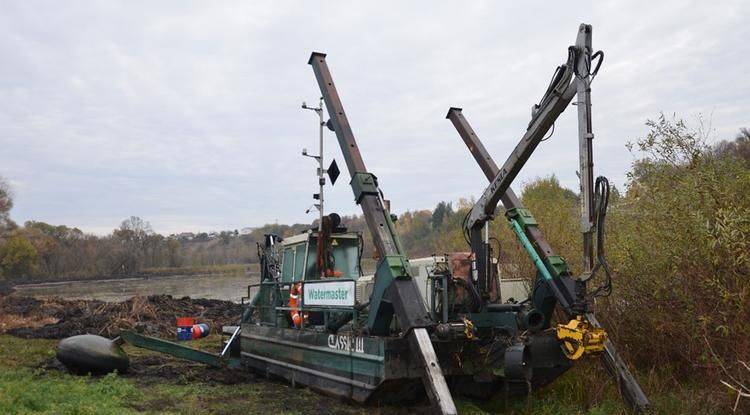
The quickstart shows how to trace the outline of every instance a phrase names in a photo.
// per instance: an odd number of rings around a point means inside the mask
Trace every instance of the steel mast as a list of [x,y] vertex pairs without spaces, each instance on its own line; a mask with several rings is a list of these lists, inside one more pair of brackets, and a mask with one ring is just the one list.
[[323,233],[324,203],[324,195],[325,175],[326,171],[324,167],[324,144],[323,140],[325,123],[324,119],[323,104],[323,97],[320,97],[318,107],[310,107],[304,102],[301,104],[303,109],[315,111],[319,117],[319,152],[318,156],[314,156],[307,154],[307,150],[303,149],[302,155],[316,159],[319,164],[317,171],[319,186],[319,193],[313,197],[319,200],[317,206],[319,213],[319,219],[318,232]]

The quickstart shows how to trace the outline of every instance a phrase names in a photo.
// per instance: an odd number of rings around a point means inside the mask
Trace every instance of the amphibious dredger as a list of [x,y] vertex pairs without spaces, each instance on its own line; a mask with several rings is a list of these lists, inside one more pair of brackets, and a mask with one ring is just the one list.
[[[260,249],[262,272],[260,283],[248,289],[249,303],[239,329],[239,350],[243,365],[358,402],[389,402],[416,399],[426,392],[437,412],[456,413],[451,393],[483,398],[498,394],[526,394],[555,380],[577,360],[588,355],[600,358],[617,381],[627,405],[638,412],[648,407],[648,401],[591,311],[592,298],[611,291],[609,269],[604,258],[603,229],[608,185],[605,178],[593,179],[590,87],[604,56],[591,48],[592,28],[584,23],[579,29],[576,43],[568,49],[566,61],[556,69],[542,100],[532,108],[531,120],[520,141],[502,166],[496,165],[458,108],[450,108],[448,115],[490,183],[465,220],[465,229],[471,252],[438,259],[421,268],[411,264],[399,238],[376,176],[367,170],[323,53],[313,53],[309,59],[330,118],[326,125],[335,132],[349,172],[355,201],[361,208],[378,254],[375,276],[364,277],[360,262],[363,255],[362,235],[345,230],[336,214],[326,216],[319,227],[286,239],[269,234]],[[583,236],[583,275],[573,276],[565,260],[554,252],[544,238],[532,213],[524,207],[509,186],[560,114],[566,109],[575,96],[578,114]],[[487,222],[494,219],[500,201],[507,221],[537,267],[538,275],[527,300],[505,304],[499,300],[497,266],[487,235]],[[586,283],[599,273],[604,283],[592,291]],[[553,311],[558,308],[566,318],[562,324],[552,324]]]
[[[600,359],[616,381],[628,406],[636,412],[644,411],[650,404],[592,312],[593,298],[611,292],[610,271],[604,255],[604,224],[609,188],[606,178],[593,176],[590,86],[602,63],[603,53],[591,49],[592,28],[584,23],[579,29],[575,45],[568,47],[566,61],[556,69],[540,102],[532,107],[531,120],[508,159],[498,167],[458,108],[450,108],[448,116],[490,183],[465,219],[465,231],[470,251],[422,261],[410,261],[398,237],[392,216],[375,175],[367,170],[327,64],[325,54],[313,53],[309,60],[318,83],[330,120],[324,123],[322,108],[318,108],[322,123],[334,131],[346,162],[355,201],[361,208],[379,258],[374,276],[362,275],[363,235],[345,230],[336,214],[322,216],[318,228],[284,239],[269,234],[259,246],[261,281],[248,287],[245,310],[220,356],[130,332],[123,332],[122,341],[213,365],[252,369],[362,403],[404,402],[428,396],[437,413],[456,414],[453,393],[480,398],[526,394],[551,382],[584,357]],[[583,242],[582,275],[573,276],[565,260],[546,242],[532,213],[523,206],[509,186],[558,118],[575,97],[578,114]],[[503,215],[539,271],[526,300],[503,302],[499,287],[497,261],[491,248],[488,222]],[[552,323],[555,309],[562,318],[561,324]],[[587,285],[594,278],[603,282],[594,289]],[[495,213],[502,202],[502,215]]]

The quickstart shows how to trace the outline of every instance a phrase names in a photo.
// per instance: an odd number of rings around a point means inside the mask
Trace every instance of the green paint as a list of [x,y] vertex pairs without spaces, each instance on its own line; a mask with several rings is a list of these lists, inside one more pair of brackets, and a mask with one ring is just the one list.
[[567,264],[563,258],[563,257],[556,255],[547,257],[547,261],[553,274],[557,277],[563,276],[564,275],[568,275],[570,272]]
[[384,306],[382,301],[386,290],[395,278],[410,278],[405,257],[398,255],[393,256],[387,256],[381,260],[376,271],[375,282],[370,302],[370,310],[368,316],[367,326],[372,334],[387,334],[390,326],[394,311],[391,305]]
[[506,212],[506,216],[510,219],[515,219],[524,228],[531,226],[537,226],[538,223],[533,215],[529,209],[523,208],[514,208],[510,209]]
[[[506,216],[511,222],[512,226],[523,242],[524,239],[529,242],[523,230],[531,226],[538,226],[538,223],[531,211],[525,208],[513,208],[506,211]],[[548,272],[551,271],[551,275],[558,277],[571,274],[565,259],[558,255],[554,255],[546,257],[546,266],[544,267]],[[532,258],[536,255],[538,257],[535,250],[524,245]],[[517,225],[521,228],[520,232],[514,228]],[[513,225],[514,220],[516,225]]]
[[394,219],[395,215],[391,215],[390,213],[385,215],[386,224],[387,224],[389,231],[393,237],[394,241],[396,245],[396,248],[399,254],[405,257],[406,253],[402,245],[399,234],[395,228]]
[[243,351],[263,356],[281,362],[289,363],[348,378],[354,376],[375,386],[385,377],[385,356],[384,339],[380,337],[330,334],[326,333],[300,333],[298,330],[248,325],[244,325],[241,339]]
[[126,342],[134,346],[167,354],[180,358],[194,361],[217,367],[239,367],[239,361],[236,359],[223,359],[220,355],[192,348],[168,341],[135,333],[131,331],[123,331],[120,335]]
[[527,236],[525,234],[521,226],[516,219],[510,219],[510,222],[513,229],[534,263],[544,278],[548,281],[552,281],[552,276],[544,263],[533,247]]

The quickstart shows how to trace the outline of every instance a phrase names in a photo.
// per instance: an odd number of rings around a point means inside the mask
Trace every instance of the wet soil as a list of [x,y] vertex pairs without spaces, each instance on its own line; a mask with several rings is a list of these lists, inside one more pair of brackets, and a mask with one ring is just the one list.
[[[112,338],[118,335],[121,330],[132,329],[148,335],[169,339],[175,338],[175,317],[189,316],[210,324],[212,329],[235,324],[241,313],[241,305],[226,301],[184,298],[174,298],[168,295],[135,297],[120,303],[111,303],[93,300],[37,299],[16,294],[0,296],[0,332],[31,339],[60,339],[74,335],[90,333]],[[219,369],[126,345],[125,349],[130,357],[130,368],[120,376],[131,380],[141,388],[147,389],[159,385],[172,385],[176,388],[196,386],[219,393],[227,385],[231,385],[231,392],[214,396],[210,393],[200,399],[200,406],[208,413],[262,413],[269,409],[273,412],[308,414],[356,414],[387,413],[417,415],[431,413],[425,402],[418,406],[384,407],[355,405],[334,397],[323,396],[306,389],[295,388],[282,380],[260,376],[248,370]],[[174,397],[161,395],[139,402],[132,402],[132,408],[139,411],[167,411],[182,408],[184,404]],[[52,356],[34,367],[42,372],[68,372],[64,365]],[[219,339],[212,336],[206,339],[211,344]]]
[[203,299],[177,298],[167,295],[157,295],[145,297],[135,297],[120,303],[111,303],[94,300],[67,300],[59,298],[40,299],[15,295],[0,296],[0,334],[6,333],[25,338],[37,338],[58,339],[81,334],[96,334],[111,338],[115,337],[123,330],[134,330],[144,334],[171,338],[175,337],[175,317],[195,317],[198,322],[208,323],[213,330],[220,330],[222,326],[236,324],[242,311],[241,305],[227,301]]
[[6,280],[0,280],[0,296],[2,296],[9,295],[15,291],[14,289],[14,285],[10,282]]
[[[121,377],[135,380],[138,384],[146,386],[168,382],[179,385],[185,385],[198,382],[207,385],[232,385],[257,382],[256,375],[252,372],[244,370],[234,370],[215,368],[196,362],[178,359],[154,352],[145,352],[145,355],[131,356],[131,361],[127,372],[120,374]],[[65,373],[72,373],[57,358],[51,357],[35,367],[45,371],[53,371]],[[104,375],[91,375],[95,378]]]
[[188,384],[196,382],[212,385],[233,385],[243,383],[251,383],[256,381],[256,377],[252,372],[244,370],[234,370],[210,367],[200,363],[175,359],[165,355],[156,354],[132,358],[130,368],[124,377],[135,378],[142,384],[150,384],[163,383],[166,379],[178,384]]

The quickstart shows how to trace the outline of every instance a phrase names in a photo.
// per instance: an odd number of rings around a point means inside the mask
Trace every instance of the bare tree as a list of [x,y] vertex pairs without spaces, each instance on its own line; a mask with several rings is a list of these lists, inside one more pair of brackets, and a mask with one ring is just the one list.
[[750,162],[750,128],[741,128],[739,133],[738,133],[733,141],[723,140],[714,145],[713,153],[720,157],[735,157]]
[[118,229],[114,230],[113,235],[116,240],[118,240],[123,250],[122,252],[123,256],[117,270],[112,270],[117,273],[132,273],[143,267],[145,262],[149,257],[149,246],[153,230],[148,222],[136,216],[133,216],[123,221]]
[[0,175],[0,235],[9,228],[15,228],[15,223],[10,218],[9,213],[13,206],[13,196],[11,188],[7,181]]

